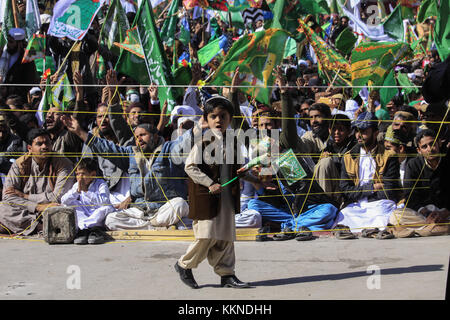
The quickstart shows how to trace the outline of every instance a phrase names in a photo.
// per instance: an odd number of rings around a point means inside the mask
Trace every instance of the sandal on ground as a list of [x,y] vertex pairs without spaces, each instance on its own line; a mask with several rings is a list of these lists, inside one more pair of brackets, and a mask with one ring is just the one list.
[[273,240],[278,241],[282,241],[294,239],[296,235],[297,234],[290,229],[288,227],[287,229],[283,229],[281,233],[276,234],[273,236]]
[[361,234],[361,237],[366,238],[375,238],[380,231],[378,228],[373,228],[375,229],[364,229]]
[[378,231],[380,232],[376,235],[376,239],[382,240],[387,239],[394,239],[395,237],[394,235],[386,230],[381,230],[383,231]]
[[337,230],[333,232],[336,239],[345,240],[352,239],[356,239],[358,238],[355,234],[350,231],[349,227],[341,225],[338,225],[334,228]]
[[305,227],[301,227],[299,231],[295,236],[295,239],[298,241],[306,241],[313,240],[314,238],[314,237],[311,230],[309,228]]

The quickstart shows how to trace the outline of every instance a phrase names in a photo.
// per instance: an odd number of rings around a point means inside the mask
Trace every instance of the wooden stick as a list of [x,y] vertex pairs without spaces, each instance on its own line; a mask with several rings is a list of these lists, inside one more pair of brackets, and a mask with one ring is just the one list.
[[[159,20],[169,8],[171,4],[171,2],[169,2],[167,6],[166,6],[158,17]],[[175,0],[171,0],[173,1]]]
[[17,13],[17,7],[16,0],[11,0],[13,13],[15,28],[19,28],[19,23]]
[[55,73],[55,74],[59,74],[59,73],[61,70],[62,66],[64,66],[64,65],[73,49],[74,49],[75,45],[77,44],[79,40],[75,41],[71,48],[65,57],[63,61],[60,65],[58,69]]

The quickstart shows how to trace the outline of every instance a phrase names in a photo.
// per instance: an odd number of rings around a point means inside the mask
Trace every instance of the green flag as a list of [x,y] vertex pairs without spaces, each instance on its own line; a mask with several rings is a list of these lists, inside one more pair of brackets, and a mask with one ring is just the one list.
[[226,47],[227,43],[227,37],[223,35],[221,36],[215,40],[210,42],[205,46],[203,48],[199,49],[197,53],[199,62],[203,67],[207,64],[218,54]]
[[[51,72],[52,73],[56,72],[56,65],[53,56],[45,56],[45,60],[44,62],[44,58],[39,58],[35,60],[34,61],[36,69],[37,72],[41,74],[42,73],[49,68]],[[44,67],[44,63],[45,61],[45,65]]]
[[142,59],[144,59],[144,52],[139,40],[139,35],[138,35],[136,26],[127,31],[126,36],[126,37],[122,43],[120,43],[114,42],[114,45],[130,52],[136,55]]
[[244,35],[235,42],[227,54],[224,61],[217,70],[211,82],[212,85],[222,86],[223,85],[231,85],[231,81],[237,67],[241,76],[245,78],[242,83],[243,86],[255,86],[240,88],[243,92],[254,97],[260,102],[268,105],[272,89],[267,87],[273,85],[274,79],[272,73],[274,69],[282,60],[286,41],[289,35],[286,31],[278,29],[269,29]]
[[190,28],[189,23],[187,17],[183,17],[180,21],[180,32],[179,39],[186,47],[190,42],[191,38],[190,37]]
[[407,96],[408,95],[413,92],[415,93],[419,93],[419,89],[417,87],[413,88],[410,87],[415,85],[409,80],[409,79],[406,73],[402,73],[400,72],[398,73],[397,74],[397,80],[400,86],[402,86],[402,90],[403,94]]
[[14,23],[14,19],[12,7],[12,1],[10,0],[4,0],[5,2],[3,6],[4,6],[3,19],[1,28],[0,47],[1,48],[3,49],[7,42],[7,37],[9,30],[10,29],[15,27]]
[[175,34],[178,17],[177,15],[180,4],[180,0],[172,0],[170,7],[168,11],[168,17],[164,22],[160,32],[162,41],[168,46],[172,46],[175,39]]
[[112,0],[110,5],[104,22],[99,37],[104,44],[115,54],[119,56],[120,52],[120,48],[114,46],[114,42],[121,43],[125,40],[127,31],[130,27],[127,17],[120,1],[121,0]]
[[386,77],[383,83],[384,87],[379,89],[380,97],[380,101],[382,108],[385,108],[388,102],[391,101],[394,96],[398,94],[398,89],[396,88],[388,88],[390,87],[398,85],[397,84],[395,80],[394,71],[392,70]]
[[403,19],[402,14],[401,5],[397,5],[395,8],[383,23],[384,32],[390,37],[398,41],[404,41],[404,32]]
[[52,103],[52,94],[50,85],[50,79],[49,75],[46,79],[46,86],[44,92],[43,97],[40,102],[36,115],[38,119],[40,124],[44,123],[45,121],[46,115],[46,111],[51,107]]
[[306,172],[297,159],[295,154],[291,148],[289,150],[281,154],[279,158],[275,162],[276,166],[278,167],[279,171],[286,180],[289,185],[291,185],[307,176]]
[[350,28],[345,28],[338,36],[335,41],[335,47],[345,55],[350,54],[357,40],[357,38]]
[[26,47],[25,52],[23,56],[22,63],[27,63],[35,60],[36,59],[43,58],[45,53],[45,35],[37,34],[33,34]]
[[51,89],[52,95],[52,105],[56,107],[60,107],[62,111],[66,110],[69,102],[74,100],[75,98],[72,87],[66,73],[64,73],[57,82]]
[[[273,14],[273,18],[272,23],[270,27],[273,28],[283,29],[293,34],[297,34],[298,22],[299,17],[305,13],[305,11],[301,5],[298,0],[279,0],[269,3],[268,5]],[[307,2],[311,0],[309,0],[301,2]]]
[[438,53],[442,61],[446,60],[446,59],[450,54],[450,20],[449,22],[450,14],[450,0],[441,0],[441,5],[439,9],[439,13],[437,17],[436,24],[435,35],[434,39]]
[[139,57],[131,52],[123,49],[116,65],[115,70],[126,75],[130,77],[139,83],[143,85],[150,85],[150,80],[146,64],[144,59]]
[[300,20],[300,32],[304,34],[313,48],[317,58],[318,62],[319,74],[320,72],[322,78],[331,83],[335,78],[335,85],[350,85],[351,69],[348,60],[333,49],[309,27],[305,24],[303,20]]
[[[408,55],[412,53],[410,45],[402,42],[363,42],[353,49],[351,56],[351,62],[352,86],[381,86],[389,72],[394,68],[397,63]],[[356,95],[362,88],[354,88],[354,94]]]
[[417,22],[422,23],[428,18],[432,16],[437,17],[439,14],[437,0],[424,0],[419,8],[417,15]]
[[286,44],[284,50],[284,54],[283,58],[286,58],[292,55],[296,54],[297,50],[297,44],[296,40],[290,37],[286,42]]
[[158,89],[158,96],[161,103],[168,102],[168,112],[171,112],[176,103],[175,100],[180,92],[169,86],[174,83],[173,77],[171,71],[170,65],[168,62],[160,36],[155,24],[152,9],[147,1],[142,1],[136,16],[135,21],[139,37],[144,53],[145,58],[144,59],[150,80],[154,83],[161,86]]

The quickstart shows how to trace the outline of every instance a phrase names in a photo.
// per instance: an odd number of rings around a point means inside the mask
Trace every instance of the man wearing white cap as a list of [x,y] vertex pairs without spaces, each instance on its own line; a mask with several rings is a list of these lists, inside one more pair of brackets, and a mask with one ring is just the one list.
[[190,106],[186,105],[178,105],[172,110],[171,114],[170,119],[177,131],[177,137],[183,134],[183,130],[190,130],[199,119],[201,115],[198,114],[195,109]]
[[42,90],[38,87],[33,87],[29,92],[28,98],[28,102],[31,106],[36,108],[37,109],[42,97]]
[[[25,41],[25,31],[20,28],[11,28],[8,33],[7,37],[8,41],[6,46],[4,49],[0,59],[0,83],[17,84],[26,84],[39,83],[34,62],[26,63],[21,64],[24,53],[26,44]],[[2,90],[7,90],[1,93],[5,96],[13,94],[17,94],[26,99],[30,88],[22,86],[9,86]]]

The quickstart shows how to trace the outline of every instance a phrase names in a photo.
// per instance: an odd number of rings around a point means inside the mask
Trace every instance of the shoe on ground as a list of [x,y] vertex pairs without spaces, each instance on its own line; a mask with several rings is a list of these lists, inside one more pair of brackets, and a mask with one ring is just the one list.
[[276,234],[273,236],[273,240],[278,241],[284,241],[293,239],[296,237],[296,233],[292,230],[289,228],[284,228],[280,233]]
[[275,240],[271,237],[267,236],[267,233],[270,233],[270,228],[269,226],[265,226],[259,229],[258,230],[258,235],[257,235],[255,240],[259,242],[268,241],[272,241]]
[[192,271],[191,269],[185,269],[180,266],[179,267],[178,261],[177,261],[174,267],[175,267],[175,270],[179,273],[181,281],[191,288],[193,289],[197,289],[198,287],[198,285],[195,280],[193,276]]
[[251,287],[249,283],[240,281],[235,275],[232,275],[228,276],[222,276],[221,279],[221,287],[241,288],[249,288]]
[[97,229],[94,229],[90,231],[88,238],[88,243],[91,244],[101,244],[105,243],[105,239],[104,235],[102,231]]
[[88,244],[89,230],[85,229],[83,230],[79,230],[74,240],[74,244],[81,245]]
[[295,239],[298,241],[306,241],[313,240],[314,238],[314,237],[311,230],[309,228],[305,227],[301,227],[298,233],[296,234]]

